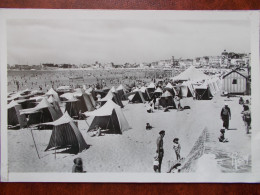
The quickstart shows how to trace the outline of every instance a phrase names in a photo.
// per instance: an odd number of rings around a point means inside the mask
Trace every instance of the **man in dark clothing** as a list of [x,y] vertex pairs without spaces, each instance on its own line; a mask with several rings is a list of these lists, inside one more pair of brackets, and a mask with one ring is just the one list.
[[223,122],[223,126],[225,129],[229,129],[229,120],[231,120],[231,113],[230,109],[226,103],[225,102],[225,106],[222,108],[221,113],[221,118]]
[[159,174],[161,172],[161,168],[162,160],[164,155],[163,142],[163,138],[165,135],[165,131],[163,130],[159,132],[159,137],[157,139],[157,148],[156,153],[158,153],[159,163],[158,170]]

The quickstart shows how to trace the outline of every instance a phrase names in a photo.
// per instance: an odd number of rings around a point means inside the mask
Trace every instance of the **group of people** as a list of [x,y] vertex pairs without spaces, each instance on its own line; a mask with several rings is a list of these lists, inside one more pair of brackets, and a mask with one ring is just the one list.
[[[229,141],[225,137],[225,131],[228,130],[229,130],[229,122],[231,119],[231,111],[227,103],[225,103],[225,105],[222,109],[220,114],[223,122],[223,127],[220,131],[219,141],[224,143]],[[250,103],[249,100],[244,101],[244,100],[241,96],[239,99],[239,104],[242,105],[243,105],[242,118],[245,124],[246,133],[248,134],[250,133],[251,125],[251,117],[250,106],[249,108]]]
[[[164,156],[163,139],[165,135],[165,131],[163,130],[162,129],[159,133],[159,137],[157,139],[156,144],[157,148],[156,149],[156,153],[154,157],[154,161],[153,165],[154,171],[159,173],[161,172],[161,168],[162,162]],[[181,148],[179,141],[179,138],[174,138],[173,141],[173,149],[176,155],[176,161],[181,160],[180,152]]]

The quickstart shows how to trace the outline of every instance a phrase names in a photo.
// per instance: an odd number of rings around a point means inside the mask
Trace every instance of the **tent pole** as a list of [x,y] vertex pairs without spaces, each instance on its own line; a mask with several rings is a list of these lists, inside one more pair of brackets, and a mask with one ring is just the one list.
[[116,132],[112,119],[112,115],[110,116],[114,130],[114,133],[116,133],[115,130]]
[[106,127],[107,130],[110,120],[110,116]]
[[85,121],[88,126],[89,127],[90,127],[86,119]]
[[54,130],[55,142],[55,160],[56,158],[56,127],[54,125]]
[[33,140],[36,150],[39,160],[40,158],[37,148],[34,137],[32,132],[32,128],[30,128],[31,132],[31,133]]

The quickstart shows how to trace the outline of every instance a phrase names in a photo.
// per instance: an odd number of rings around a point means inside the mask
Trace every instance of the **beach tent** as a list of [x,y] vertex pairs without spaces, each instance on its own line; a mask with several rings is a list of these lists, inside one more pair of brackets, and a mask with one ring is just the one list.
[[53,98],[54,98],[56,102],[60,102],[60,99],[58,93],[52,88],[48,89],[50,90],[44,95],[47,95],[49,98],[49,96],[53,96]]
[[67,111],[71,117],[76,118],[80,117],[79,116],[79,111],[83,112],[82,113],[87,111],[91,111],[95,109],[95,105],[93,105],[94,100],[91,94],[84,93],[81,89],[77,89],[74,93],[65,93],[60,97],[66,99],[65,101],[66,105],[65,106],[65,111]]
[[177,94],[176,90],[174,88],[171,83],[169,83],[163,88],[166,89],[168,91],[174,96]]
[[210,91],[209,87],[207,83],[204,83],[200,85],[194,85],[195,96],[197,100],[211,100],[213,96],[211,92]]
[[159,105],[161,105],[163,107],[167,107],[176,109],[176,104],[175,104],[173,95],[168,91],[165,91],[162,95],[159,101]]
[[153,92],[154,92],[156,87],[154,83],[152,81],[147,87],[148,92],[150,96],[151,96]]
[[130,127],[120,107],[111,100],[109,99],[103,106],[96,110],[91,112],[84,112],[85,116],[94,116],[94,118],[90,126],[88,131],[94,129],[96,125],[98,125],[103,129],[108,130],[107,133],[118,134],[122,134],[122,132],[127,130],[131,128]]
[[47,100],[48,102],[52,104],[54,108],[58,113],[60,115],[62,115],[62,112],[60,108],[59,103],[55,100],[53,96],[50,96]]
[[145,103],[145,100],[142,93],[139,91],[134,91],[136,92],[132,92],[128,93],[125,95],[130,102],[135,103]]
[[126,91],[123,85],[121,83],[117,88],[116,90],[118,94],[122,101],[123,100],[127,100],[125,97]]
[[65,103],[65,112],[68,112],[69,115],[74,118],[78,118],[79,116],[79,111],[82,109],[78,107],[77,103],[79,100],[75,97],[73,97],[65,101],[66,105]]
[[153,93],[153,96],[157,96],[158,97],[162,95],[163,91],[159,86]]
[[20,112],[18,111],[22,110],[22,106],[15,101],[11,101],[7,106],[8,110],[8,126],[11,127],[19,127],[21,128],[26,127],[27,123],[27,122],[26,118],[24,114],[20,115]]
[[122,108],[124,107],[122,103],[121,98],[119,98],[119,94],[115,92],[112,92],[112,90],[110,90],[105,97],[99,100],[100,103],[101,101],[101,106],[103,106],[108,100],[112,100]]
[[139,90],[139,88],[134,89],[133,92],[140,91],[142,93],[143,97],[145,100],[146,101],[150,101],[151,98],[146,87],[142,86]]
[[49,103],[46,98],[43,98],[35,107],[27,109],[20,110],[20,114],[23,115],[21,114],[29,115],[28,125],[44,123],[45,122],[51,122],[61,117],[61,113],[55,110],[54,106]]
[[53,149],[71,148],[71,152],[78,154],[76,153],[79,153],[88,148],[88,146],[83,137],[81,133],[71,117],[69,115],[66,111],[64,115],[57,120],[48,123],[44,123],[41,125],[51,125],[53,126],[53,130],[50,139],[49,143],[45,151]]
[[200,71],[193,66],[191,66],[183,72],[176,76],[171,78],[171,80],[175,81],[180,80],[178,81],[183,81],[192,80],[190,81],[197,80],[201,80],[199,81],[205,80],[209,78],[209,76]]
[[195,94],[191,81],[187,81],[183,82],[180,86],[180,91],[179,95],[182,97],[195,97]]
[[56,89],[56,90],[59,96],[65,93],[71,92],[72,88],[69,86],[61,86]]
[[82,112],[89,111],[93,111],[95,108],[95,102],[92,95],[89,93],[85,93],[82,89],[78,88],[80,89],[75,89],[74,95],[78,100],[79,98],[79,102],[76,103],[80,105],[77,106],[83,109],[81,109]]

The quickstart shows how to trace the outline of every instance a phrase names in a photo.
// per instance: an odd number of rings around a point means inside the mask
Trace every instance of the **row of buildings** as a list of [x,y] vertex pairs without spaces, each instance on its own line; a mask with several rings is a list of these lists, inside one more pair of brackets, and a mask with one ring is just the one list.
[[227,52],[225,49],[220,55],[216,56],[209,56],[197,57],[193,59],[182,59],[184,58],[175,59],[173,55],[171,59],[161,60],[157,61],[148,63],[134,63],[116,64],[112,62],[110,63],[104,63],[104,64],[97,62],[93,64],[82,64],[78,65],[72,64],[64,64],[44,63],[40,65],[21,65],[9,66],[8,64],[8,69],[29,70],[35,69],[36,70],[44,69],[59,68],[67,69],[68,68],[87,68],[102,69],[125,68],[162,68],[166,69],[177,68],[186,68],[192,65],[197,67],[228,68],[239,68],[248,67],[250,64],[250,60],[251,58],[250,53],[246,54],[247,53],[243,53]]

